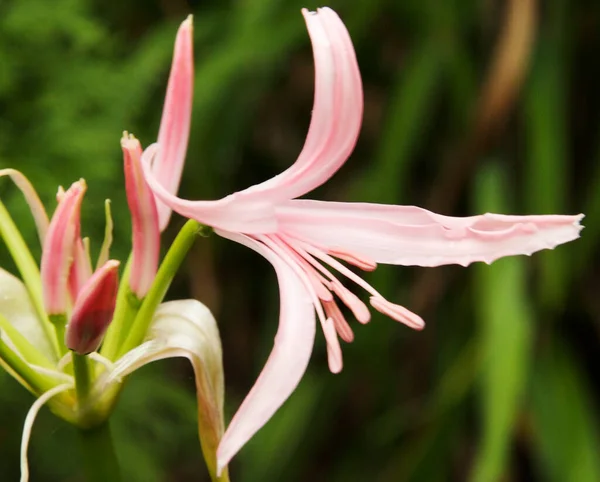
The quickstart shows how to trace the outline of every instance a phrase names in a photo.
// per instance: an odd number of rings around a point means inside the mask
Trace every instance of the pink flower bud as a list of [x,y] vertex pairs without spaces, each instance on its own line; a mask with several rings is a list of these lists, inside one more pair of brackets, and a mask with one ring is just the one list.
[[86,354],[96,350],[99,346],[109,325],[112,320],[115,307],[118,288],[118,272],[119,262],[115,260],[109,260],[101,268],[96,271],[80,291],[74,306],[72,315],[67,327],[65,337],[65,343],[68,348],[79,354]]
[[69,273],[73,260],[76,243],[79,238],[80,226],[80,213],[81,203],[87,187],[83,179],[75,183],[65,192],[60,192],[58,197],[59,203],[51,220],[43,246],[41,264],[41,275],[45,308],[49,315],[60,315],[66,313],[69,300]]
[[140,299],[144,297],[154,280],[157,271],[160,247],[160,235],[157,208],[153,193],[145,181],[141,164],[142,147],[137,139],[124,133],[121,143],[124,156],[124,166],[127,198],[132,220],[132,242],[133,246],[131,267],[129,283],[132,291]]

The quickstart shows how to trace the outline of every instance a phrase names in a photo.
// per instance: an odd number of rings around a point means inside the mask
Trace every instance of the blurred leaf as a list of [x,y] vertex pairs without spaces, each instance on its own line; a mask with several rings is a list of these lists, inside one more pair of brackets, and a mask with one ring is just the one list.
[[366,175],[361,176],[354,190],[356,197],[372,202],[395,203],[404,201],[406,197],[407,178],[419,141],[424,140],[422,135],[431,117],[431,109],[441,72],[440,67],[439,50],[435,41],[427,41],[421,43],[410,55],[406,63],[398,72],[398,78],[387,105],[384,124],[374,161],[369,163],[369,169]]
[[[540,37],[531,75],[526,90],[524,119],[527,136],[528,152],[526,167],[526,180],[524,188],[526,210],[531,213],[546,214],[561,214],[569,212],[566,201],[569,187],[566,116],[565,53],[566,48],[564,36],[567,5],[566,0],[559,0],[552,3],[547,13],[549,19]],[[563,282],[568,269],[563,249],[539,254],[541,273],[538,282],[540,299],[544,306],[554,308],[561,306],[565,298],[568,285]]]
[[[530,364],[531,334],[531,310],[527,296],[525,261],[522,257],[512,257],[497,261],[491,266],[479,264],[473,268],[477,311],[481,333],[481,344],[483,363],[481,394],[483,431],[471,478],[475,482],[490,482],[498,480],[504,475],[509,462],[508,454]],[[476,183],[475,202],[476,212],[509,212],[511,207],[508,201],[508,185],[503,171],[495,163],[482,166]]]
[[531,413],[533,425],[533,434],[539,459],[547,481],[554,482],[574,481],[581,482],[596,482],[600,480],[600,443],[599,422],[597,414],[593,412],[592,395],[573,355],[560,341],[555,340],[537,357],[534,371]]

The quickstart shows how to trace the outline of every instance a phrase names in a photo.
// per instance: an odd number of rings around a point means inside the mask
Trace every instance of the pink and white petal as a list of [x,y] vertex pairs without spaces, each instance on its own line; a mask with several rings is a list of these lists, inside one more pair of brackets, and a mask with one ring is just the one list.
[[275,232],[277,228],[273,203],[263,199],[245,200],[240,197],[241,193],[236,193],[216,201],[190,201],[179,198],[166,190],[151,168],[152,161],[160,148],[158,144],[153,144],[144,151],[142,158],[142,165],[146,181],[156,197],[170,208],[185,217],[196,220],[201,223],[212,227],[228,231],[243,232],[250,234]]
[[244,245],[256,251],[267,259],[274,267],[278,278],[280,291],[280,319],[273,349],[260,376],[230,423],[220,444],[217,456],[219,469],[223,469],[246,442],[269,420],[296,388],[307,367],[313,347],[316,327],[315,313],[312,300],[301,281],[287,264],[262,244],[244,235],[221,231],[216,231],[220,235]]
[[219,229],[250,234],[276,232],[277,226],[273,210],[273,203],[284,201],[306,193],[324,183],[342,166],[354,148],[361,127],[363,106],[362,85],[355,54],[348,32],[340,19],[331,9],[324,8],[315,13],[303,11],[313,46],[315,61],[315,97],[313,117],[305,146],[296,163],[287,170],[272,179],[216,201],[190,201],[177,198],[157,173],[156,164],[161,164],[162,155],[157,147],[148,148],[144,153],[144,174],[147,182],[160,202],[182,215]]
[[[178,31],[175,43],[172,64],[158,137],[158,142],[162,147],[152,166],[155,175],[169,193],[174,194],[178,191],[185,160],[191,123],[194,69],[193,60],[193,29],[192,18],[190,15],[181,25]],[[171,210],[167,205],[159,202],[158,205],[159,225],[162,232],[170,220]]]
[[544,249],[549,249],[577,238],[582,227],[579,223],[584,215],[540,215],[520,216],[489,214],[459,218],[439,215],[417,207],[409,206],[392,206],[358,203],[338,203],[304,200],[293,200],[277,208],[277,218],[282,231],[289,235],[315,245],[325,250],[340,250],[368,258],[380,263],[404,265],[435,266],[450,264],[466,265],[478,261],[490,263],[501,257],[522,254],[530,255],[534,252]]
[[275,202],[300,196],[316,188],[326,181],[343,165],[350,155],[356,143],[361,127],[363,108],[362,82],[353,46],[348,32],[342,21],[334,11],[328,8],[322,8],[315,12],[303,11],[313,48],[315,64],[315,93],[312,119],[304,148],[295,163],[288,169],[272,179],[243,191],[243,195],[267,197]]
[[21,172],[14,169],[6,168],[8,169],[0,169],[0,177],[9,176],[17,187],[20,189],[32,213],[41,244],[43,244],[49,224],[49,219],[44,207],[37,193],[32,185],[26,177]]

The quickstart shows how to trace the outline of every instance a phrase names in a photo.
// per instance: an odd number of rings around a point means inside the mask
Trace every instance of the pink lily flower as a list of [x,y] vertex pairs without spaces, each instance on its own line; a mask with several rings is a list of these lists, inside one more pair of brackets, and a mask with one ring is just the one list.
[[[404,307],[386,300],[378,291],[339,260],[366,271],[374,270],[378,263],[426,266],[453,264],[467,265],[476,261],[491,262],[503,256],[531,253],[576,239],[581,229],[579,222],[583,216],[513,216],[490,214],[460,218],[439,215],[417,207],[301,200],[296,199],[324,183],[345,163],[354,148],[362,123],[363,101],[361,78],[350,36],[337,14],[327,7],[316,12],[302,11],[312,43],[315,63],[315,92],[312,119],[303,149],[295,163],[284,172],[269,180],[216,201],[187,201],[174,196],[172,180],[166,186],[157,173],[159,164],[166,162],[161,152],[170,150],[159,144],[151,146],[145,151],[142,162],[147,183],[161,202],[180,214],[212,227],[217,234],[247,246],[265,257],[275,268],[279,280],[281,301],[279,326],[273,350],[260,376],[232,420],[221,441],[217,454],[219,471],[223,469],[250,437],[264,425],[295,389],[306,369],[313,347],[317,314],[327,345],[329,367],[333,373],[343,369],[339,338],[351,342],[353,334],[335,299],[346,305],[361,324],[370,320],[369,308],[340,281],[339,274],[367,291],[374,309],[414,329],[422,329],[425,325],[421,318]],[[181,123],[189,122],[188,116],[182,116]]]

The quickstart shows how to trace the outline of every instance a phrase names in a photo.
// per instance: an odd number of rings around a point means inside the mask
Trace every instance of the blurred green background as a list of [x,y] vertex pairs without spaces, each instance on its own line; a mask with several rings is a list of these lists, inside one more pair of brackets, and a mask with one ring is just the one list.
[[[231,468],[232,481],[513,481],[600,482],[600,312],[598,246],[600,231],[600,71],[600,3],[593,0],[331,0],[353,37],[365,87],[365,119],[357,149],[341,172],[313,195],[321,199],[416,204],[451,216],[493,211],[508,213],[587,213],[582,239],[552,251],[470,267],[422,268],[380,267],[369,279],[388,297],[423,315],[429,325],[421,334],[375,314],[369,326],[355,326],[357,340],[344,347],[345,370],[337,377],[329,373],[321,334],[306,376],[290,400],[235,458]],[[113,254],[123,260],[131,247],[119,139],[124,128],[136,134],[146,146],[156,137],[176,27],[190,12],[194,13],[196,74],[193,126],[181,196],[194,199],[213,199],[268,178],[292,164],[301,148],[310,118],[314,78],[310,46],[299,8],[321,6],[309,0],[123,0],[117,3],[94,0],[0,0],[0,166],[21,169],[33,182],[50,210],[57,187],[84,177],[90,185],[83,213],[84,231],[97,251],[104,228],[103,198],[112,198],[116,229]],[[198,241],[168,297],[195,297],[212,307],[220,325],[224,350],[228,419],[251,387],[269,353],[278,318],[277,282],[269,264],[251,251],[213,236]],[[126,480],[136,482],[208,480],[197,440],[192,373],[185,361],[159,363],[134,374],[123,394],[112,421]],[[44,410],[34,428],[30,457],[33,481],[83,481],[74,429]],[[0,373],[0,481],[17,481],[21,426],[33,398],[4,372]],[[3,179],[0,194],[33,246],[37,244],[34,229],[20,194]],[[166,246],[184,222],[176,216],[164,236]],[[7,251],[0,245],[0,264],[13,270]]]

